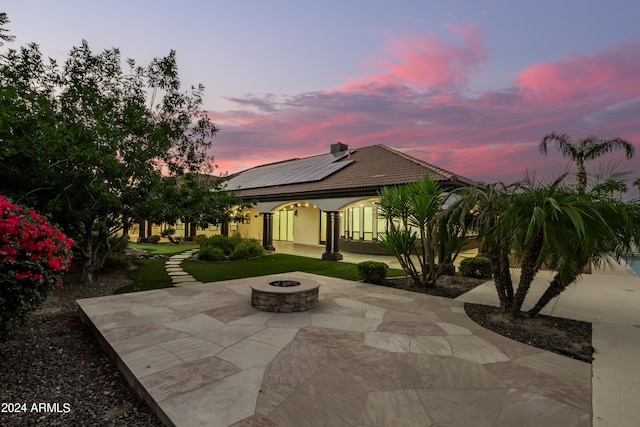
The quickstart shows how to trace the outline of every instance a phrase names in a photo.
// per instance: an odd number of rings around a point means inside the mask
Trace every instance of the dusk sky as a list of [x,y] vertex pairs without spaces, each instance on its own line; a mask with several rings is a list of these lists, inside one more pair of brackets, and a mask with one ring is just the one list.
[[[542,137],[553,130],[579,139],[592,134],[602,138],[621,137],[633,142],[639,150],[632,160],[624,160],[622,152],[601,158],[604,163],[622,159],[620,165],[634,179],[640,175],[640,0],[583,0],[525,1],[506,0],[426,1],[210,1],[114,0],[106,2],[71,0],[3,0],[0,12],[6,12],[11,22],[6,27],[17,40],[0,48],[17,48],[30,42],[38,42],[44,54],[62,62],[71,48],[86,39],[94,52],[113,47],[119,48],[123,58],[134,58],[140,66],[175,49],[184,90],[199,83],[205,84],[205,108],[221,130],[214,140],[213,153],[220,172],[236,172],[260,164],[328,152],[330,144],[340,141],[352,148],[383,144],[474,180],[511,182],[521,178],[526,168],[541,177],[558,175],[569,163],[552,146],[545,157],[537,149]],[[598,162],[588,164],[593,171]]]

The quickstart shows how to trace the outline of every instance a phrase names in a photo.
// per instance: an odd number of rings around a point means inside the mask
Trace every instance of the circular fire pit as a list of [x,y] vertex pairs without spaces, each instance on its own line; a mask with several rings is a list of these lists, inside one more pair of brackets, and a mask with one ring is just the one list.
[[264,279],[256,282],[250,285],[252,290],[252,298],[251,302],[252,306],[262,311],[275,312],[297,312],[306,311],[318,305],[318,296],[319,284],[312,280],[300,278],[283,278],[281,279]]
[[299,286],[301,282],[290,280],[277,280],[269,283],[270,286],[283,287],[288,287]]

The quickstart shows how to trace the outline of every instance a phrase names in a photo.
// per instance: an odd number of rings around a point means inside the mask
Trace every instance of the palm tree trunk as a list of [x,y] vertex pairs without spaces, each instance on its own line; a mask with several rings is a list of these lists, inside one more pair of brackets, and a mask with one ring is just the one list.
[[517,290],[514,298],[514,302],[511,308],[511,313],[514,317],[519,315],[523,304],[530,288],[532,282],[540,267],[538,260],[543,244],[544,238],[542,234],[538,234],[529,245],[525,251],[522,258],[521,275]]
[[532,309],[527,312],[528,317],[536,317],[539,313],[552,299],[556,297],[567,288],[568,284],[564,284],[559,281],[556,276],[550,283],[550,285]]
[[577,175],[577,179],[578,191],[582,193],[584,193],[586,189],[587,183],[587,176],[585,167],[583,162],[582,159],[576,159],[577,167],[578,168]]
[[495,248],[487,249],[487,254],[490,261],[496,289],[499,298],[501,309],[504,312],[512,306],[513,302],[513,286],[510,273],[510,269],[508,255],[500,244],[499,245]]
[[513,304],[514,297],[513,284],[511,277],[510,265],[509,258],[509,248],[505,245],[501,245],[501,262],[500,266],[501,272],[501,276],[503,281],[503,285],[508,303],[507,307]]

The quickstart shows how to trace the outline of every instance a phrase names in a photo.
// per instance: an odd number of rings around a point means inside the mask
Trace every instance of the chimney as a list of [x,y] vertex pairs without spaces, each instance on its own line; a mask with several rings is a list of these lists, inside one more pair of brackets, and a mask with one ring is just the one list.
[[330,149],[331,147],[331,153],[333,154],[337,153],[342,152],[348,149],[348,145],[344,144],[340,142],[338,142],[334,144],[331,144]]

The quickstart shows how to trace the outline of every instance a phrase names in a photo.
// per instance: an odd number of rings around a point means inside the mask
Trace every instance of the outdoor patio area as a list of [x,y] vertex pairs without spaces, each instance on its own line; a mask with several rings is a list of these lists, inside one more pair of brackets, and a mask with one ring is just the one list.
[[144,397],[168,426],[379,426],[591,426],[591,365],[512,341],[480,327],[465,315],[462,302],[377,286],[302,273],[292,273],[285,276],[319,282],[319,306],[301,313],[275,313],[259,311],[251,306],[251,279],[201,284],[179,269],[179,258],[167,267],[180,287],[77,301],[82,312],[131,384]]

